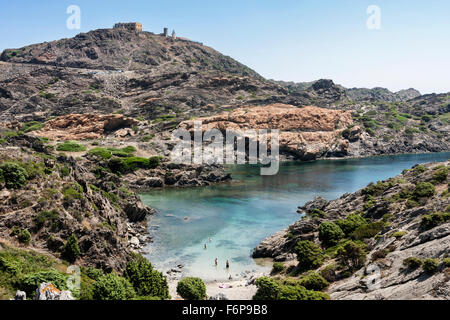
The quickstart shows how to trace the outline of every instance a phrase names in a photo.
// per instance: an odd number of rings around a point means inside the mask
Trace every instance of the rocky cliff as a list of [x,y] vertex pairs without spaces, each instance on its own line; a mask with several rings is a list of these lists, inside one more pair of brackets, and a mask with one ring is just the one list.
[[306,269],[298,269],[309,257],[299,255],[298,243],[315,243],[319,251],[308,253],[322,262],[306,267],[307,270],[313,270],[328,280],[330,284],[327,292],[335,299],[450,299],[450,259],[450,204],[448,180],[450,162],[421,165],[407,170],[397,177],[370,185],[356,193],[343,195],[340,199],[328,201],[319,197],[299,208],[299,212],[305,214],[302,219],[288,228],[262,241],[254,250],[253,257],[271,257],[291,267],[284,271],[289,275],[301,273]]

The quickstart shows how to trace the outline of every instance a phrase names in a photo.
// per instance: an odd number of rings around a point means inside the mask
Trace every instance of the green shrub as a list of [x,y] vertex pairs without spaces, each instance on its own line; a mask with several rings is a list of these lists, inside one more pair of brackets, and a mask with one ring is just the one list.
[[337,281],[337,273],[336,273],[339,268],[339,266],[335,264],[332,264],[325,267],[325,268],[320,271],[321,276],[326,280],[329,282],[333,282]]
[[26,275],[25,276],[19,285],[20,288],[27,293],[27,296],[34,296],[34,294],[39,285],[43,283],[50,283],[60,290],[67,290],[67,275],[53,269],[31,273]]
[[35,224],[37,229],[42,229],[40,228],[44,227],[48,222],[53,229],[54,226],[57,222],[59,218],[59,214],[57,210],[53,210],[51,211],[43,211],[39,212],[34,221]]
[[0,165],[0,180],[4,180],[6,188],[11,189],[21,189],[26,183],[29,176],[27,170],[18,164],[13,162],[7,162]]
[[72,184],[68,184],[63,187],[62,193],[65,199],[69,200],[78,199],[83,199],[84,197],[83,192],[83,188],[77,183],[70,183]]
[[59,143],[57,146],[57,151],[70,152],[81,152],[86,151],[86,146],[83,145],[75,141],[66,141],[62,143]]
[[319,230],[319,239],[327,246],[331,246],[336,245],[339,241],[341,239],[345,237],[345,235],[341,228],[335,223],[331,222],[325,222],[320,225]]
[[407,266],[410,270],[416,269],[421,266],[423,262],[420,258],[415,257],[411,257],[403,260],[403,265]]
[[445,222],[444,217],[442,214],[438,213],[431,213],[433,214],[425,215],[423,216],[421,220],[421,226],[424,230],[428,230],[433,228]]
[[142,136],[141,142],[148,142],[154,138],[154,135],[147,135],[143,137]]
[[179,281],[177,285],[177,292],[183,299],[188,300],[206,300],[206,286],[200,278],[188,277]]
[[112,158],[112,153],[108,150],[104,148],[98,147],[94,148],[91,148],[93,149],[89,150],[88,154],[96,156],[104,159],[108,159]]
[[81,253],[78,243],[78,239],[76,235],[72,234],[67,240],[65,245],[64,246],[63,250],[62,255],[66,260],[72,263],[76,260]]
[[385,227],[386,223],[382,221],[378,221],[370,223],[363,225],[362,225],[355,230],[350,235],[352,239],[359,240],[364,239],[371,238],[378,234]]
[[449,268],[450,266],[450,258],[444,258],[443,261],[443,265],[447,268]]
[[31,240],[31,236],[30,232],[26,229],[22,229],[18,235],[18,238],[19,242],[23,243],[28,245],[29,244]]
[[324,259],[322,251],[320,247],[314,243],[308,240],[304,240],[299,242],[298,242],[295,248],[295,253],[297,254],[297,258],[299,262],[298,266],[302,270],[309,270],[319,268],[322,264]]
[[149,168],[152,169],[157,168],[161,163],[162,157],[158,156],[154,156],[149,159]]
[[150,160],[145,158],[135,157],[129,157],[124,159],[118,158],[114,158],[109,161],[108,166],[111,171],[115,173],[127,173],[136,171],[138,169],[151,169]]
[[136,295],[132,285],[130,284],[128,280],[113,273],[109,273],[100,277],[93,285],[92,291],[92,295],[94,300],[128,300],[133,299]]
[[128,146],[120,150],[126,153],[131,154],[137,151],[137,149],[133,146]]
[[[280,291],[276,300],[299,300],[306,301],[325,300],[329,300],[330,296],[326,293],[309,290],[301,286],[288,286],[284,285],[286,286],[281,286]],[[265,299],[268,300],[273,300],[271,299]]]
[[36,131],[42,129],[45,125],[46,124],[35,121],[31,121],[33,122],[30,122],[23,124],[21,129],[19,130],[25,133],[30,133],[28,132]]
[[311,273],[305,277],[300,280],[300,285],[304,287],[309,290],[321,291],[328,287],[329,285],[328,281],[322,276],[319,274],[315,273]]
[[428,258],[423,261],[423,266],[422,264],[423,270],[427,273],[432,274],[436,272],[438,268],[439,262],[439,260],[437,259]]
[[61,177],[65,177],[69,176],[70,172],[70,170],[68,166],[65,166],[61,168],[60,173]]
[[448,173],[448,169],[445,167],[444,167],[437,170],[433,173],[433,180],[439,183],[445,182],[447,179]]
[[429,198],[435,195],[435,188],[433,184],[426,182],[419,182],[413,191],[412,196],[416,199],[425,198]]
[[366,259],[366,253],[364,249],[364,245],[356,242],[351,241],[347,243],[342,247],[338,251],[337,256],[342,266],[348,266],[350,270],[354,270],[362,267]]
[[123,275],[133,286],[136,293],[140,296],[146,296],[157,297],[161,299],[169,299],[169,294],[167,281],[161,272],[154,270],[152,265],[144,258],[138,255],[135,259],[128,263]]
[[375,184],[372,183],[362,190],[362,194],[366,196],[372,196],[374,197],[382,195],[386,189],[387,190],[390,186],[390,184],[386,182],[383,182],[379,181]]
[[89,267],[87,268],[83,268],[82,271],[90,278],[96,281],[100,279],[104,274],[103,270],[94,268],[93,267]]
[[267,277],[261,277],[256,280],[257,291],[253,297],[252,299],[255,300],[263,301],[270,300],[278,300],[278,299],[280,292],[281,287],[280,286],[274,279]]
[[272,269],[272,273],[274,274],[282,272],[284,268],[283,263],[279,262],[275,262],[273,265]]
[[367,220],[360,215],[358,214],[350,214],[350,215],[346,217],[347,218],[341,220],[337,220],[336,223],[346,235],[350,234],[359,227],[363,225],[367,224]]
[[396,239],[400,239],[408,233],[405,231],[398,231],[394,233],[393,232],[392,237],[395,237]]
[[425,166],[421,165],[418,165],[413,168],[413,172],[417,175],[423,173],[427,171],[427,168]]

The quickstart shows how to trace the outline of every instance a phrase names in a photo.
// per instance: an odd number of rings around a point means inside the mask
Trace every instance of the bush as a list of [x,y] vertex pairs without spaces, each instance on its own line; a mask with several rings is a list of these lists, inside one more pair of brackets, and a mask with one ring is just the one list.
[[384,259],[387,255],[389,252],[390,251],[385,249],[381,249],[374,252],[371,257],[372,261],[375,261],[379,259]]
[[339,260],[343,266],[349,266],[350,270],[354,270],[362,267],[366,259],[366,253],[364,249],[364,245],[351,241],[346,243],[343,247],[338,250],[337,256]]
[[[320,300],[329,300],[330,296],[326,293],[309,290],[301,286],[281,286],[280,291],[276,300],[301,300],[305,301]],[[266,299],[269,300],[271,299]]]
[[429,198],[435,195],[435,188],[433,184],[426,182],[419,182],[413,191],[412,196],[416,199],[425,198]]
[[63,249],[62,256],[69,262],[73,263],[78,257],[81,253],[78,243],[78,239],[75,234],[72,234],[68,239]]
[[299,262],[298,266],[302,270],[308,270],[315,269],[321,266],[323,262],[323,255],[322,251],[320,247],[314,243],[308,240],[298,242],[294,250],[297,255],[297,258]]
[[283,271],[284,267],[283,263],[279,262],[275,262],[273,265],[272,269],[272,273],[274,274],[279,273]]
[[30,243],[31,239],[31,235],[29,231],[25,229],[23,230],[21,230],[18,236],[18,239],[20,242],[28,245]]
[[414,270],[412,269],[416,269],[421,266],[423,262],[420,258],[415,257],[411,257],[403,260],[403,265],[407,266],[408,268],[409,269]]
[[169,299],[169,293],[167,281],[161,272],[154,270],[152,264],[143,257],[137,256],[133,261],[129,262],[123,274],[124,277],[133,285],[134,289],[138,296],[146,296],[157,297],[161,299]]
[[374,197],[379,196],[383,194],[385,190],[389,188],[389,184],[384,182],[378,181],[376,184],[372,183],[362,190],[362,194],[366,196],[372,196]]
[[275,280],[268,277],[262,277],[257,279],[256,284],[257,288],[258,288],[256,293],[255,294],[252,299],[255,300],[263,301],[268,300],[278,300],[279,295],[281,287],[280,286]]
[[359,240],[364,239],[371,238],[378,234],[378,233],[382,231],[382,230],[386,224],[386,223],[382,221],[379,221],[367,224],[366,224],[359,227],[354,231],[350,235],[352,239]]
[[394,233],[393,232],[392,237],[395,237],[396,239],[400,239],[408,233],[405,231],[398,231]]
[[450,258],[444,258],[443,261],[443,265],[447,268],[449,268],[450,266]]
[[135,293],[133,287],[128,280],[113,273],[112,273],[101,276],[93,285],[92,294],[94,300],[129,300],[134,298],[136,294]]
[[34,220],[37,229],[41,229],[43,227],[47,224],[47,221],[49,223],[51,228],[54,229],[57,225],[58,220],[59,218],[59,214],[57,210],[54,210],[50,211],[40,211]]
[[428,258],[423,261],[423,266],[422,264],[423,270],[427,273],[432,274],[436,272],[438,268],[439,263],[438,259],[437,259]]
[[27,293],[27,296],[33,296],[36,290],[40,284],[49,282],[53,284],[57,288],[60,290],[67,290],[67,286],[66,282],[67,276],[64,274],[53,269],[45,270],[28,274],[25,276],[19,286],[21,289]]
[[338,280],[336,271],[339,269],[338,265],[334,264],[333,264],[325,267],[325,268],[320,271],[321,276],[326,280],[329,282],[334,282]]
[[177,292],[183,299],[188,300],[206,300],[206,286],[200,278],[188,277],[179,281],[177,285]]
[[319,239],[327,246],[331,246],[336,245],[339,241],[341,239],[345,237],[345,235],[341,228],[335,223],[331,222],[325,222],[320,225],[319,230]]
[[[124,159],[118,158],[114,158],[109,161],[108,166],[111,171],[115,173],[127,173],[136,171],[138,169],[150,169],[155,168],[155,158],[149,158],[151,159],[136,157],[129,157]],[[158,164],[159,166],[159,161]]]
[[309,290],[321,291],[328,287],[329,285],[328,281],[322,276],[321,275],[316,273],[313,273],[308,275],[300,280],[300,285],[304,287]]
[[421,165],[418,165],[413,168],[413,172],[417,175],[423,173],[427,171],[427,168],[425,166]]
[[21,189],[25,185],[27,180],[29,177],[28,173],[25,168],[16,163],[10,162],[6,162],[0,166],[0,182],[2,179],[5,183],[6,188],[11,189]]
[[154,157],[149,158],[149,168],[152,169],[156,168],[160,165],[162,158],[158,156],[154,156]]
[[70,152],[81,152],[86,151],[86,146],[83,145],[75,141],[66,141],[62,143],[59,143],[57,146],[57,151]]
[[336,223],[346,235],[348,235],[361,226],[367,224],[367,220],[358,214],[350,214],[350,215],[345,218],[347,219],[337,220]]
[[448,169],[445,167],[441,168],[440,168],[434,172],[433,176],[433,180],[439,183],[445,182],[447,179],[448,173]]
[[96,156],[104,159],[108,159],[112,158],[112,153],[108,150],[104,148],[97,147],[90,150],[89,150],[88,154]]
[[421,226],[424,230],[428,230],[433,228],[445,222],[443,215],[439,213],[431,213],[433,214],[425,215],[423,216],[421,220]]

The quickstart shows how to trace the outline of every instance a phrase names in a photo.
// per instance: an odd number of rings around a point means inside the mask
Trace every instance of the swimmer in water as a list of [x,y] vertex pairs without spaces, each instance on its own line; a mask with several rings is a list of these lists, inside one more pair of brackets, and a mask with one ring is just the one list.
[[228,259],[226,262],[226,268],[229,269],[230,268],[230,264]]
[[215,261],[215,265],[217,268],[218,264],[218,259],[216,257]]

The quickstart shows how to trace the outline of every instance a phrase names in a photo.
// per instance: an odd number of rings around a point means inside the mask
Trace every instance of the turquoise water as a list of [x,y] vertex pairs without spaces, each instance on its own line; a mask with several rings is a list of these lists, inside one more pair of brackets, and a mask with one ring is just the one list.
[[[198,276],[206,280],[223,280],[246,271],[267,272],[271,266],[257,264],[251,257],[252,249],[266,237],[285,228],[299,219],[300,215],[296,213],[297,207],[319,195],[328,199],[335,199],[347,192],[353,192],[374,181],[387,179],[416,164],[435,161],[443,161],[450,158],[450,153],[434,154],[384,156],[361,159],[329,160],[310,162],[294,162],[282,164],[278,176],[259,176],[259,168],[252,166],[235,166],[230,169],[233,174],[234,181],[226,184],[201,188],[157,190],[140,195],[146,205],[158,209],[158,213],[151,218],[148,231],[155,241],[148,246],[149,253],[147,257],[158,269],[167,270],[181,264],[185,266],[183,270],[184,275]],[[231,269],[226,271],[225,262],[228,258]],[[220,265],[215,268],[214,261],[217,257]]]

